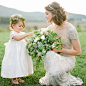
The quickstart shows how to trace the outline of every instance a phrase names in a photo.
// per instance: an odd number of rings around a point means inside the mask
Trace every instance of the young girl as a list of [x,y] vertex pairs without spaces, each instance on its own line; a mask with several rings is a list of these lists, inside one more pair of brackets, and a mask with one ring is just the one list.
[[25,25],[25,21],[24,23],[25,19],[21,16],[23,15],[17,14],[13,15],[12,15],[10,19],[10,29],[12,30],[10,35],[10,39],[8,43],[5,43],[6,48],[5,49],[5,54],[2,62],[1,75],[3,78],[12,78],[12,83],[15,84],[19,84],[19,82],[22,83],[26,81],[23,80],[19,78],[21,77],[28,76],[28,75],[33,73],[33,66],[31,57],[29,56],[27,51],[26,48],[26,44],[28,43],[25,43],[29,41],[28,40],[26,37],[28,36],[32,36],[33,34],[32,32],[25,34],[24,32],[20,32],[24,29]]

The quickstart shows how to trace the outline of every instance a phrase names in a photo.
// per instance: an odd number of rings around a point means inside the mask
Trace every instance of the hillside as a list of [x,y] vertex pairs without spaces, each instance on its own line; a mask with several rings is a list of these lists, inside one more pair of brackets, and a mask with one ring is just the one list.
[[[41,21],[45,21],[46,19],[45,18],[45,14],[41,12],[25,12],[21,11],[11,8],[5,7],[1,5],[0,6],[0,17],[9,17],[13,14],[19,14],[23,15],[26,19],[27,20],[33,21],[34,20]],[[75,20],[79,20],[86,19],[86,15],[82,15],[78,14],[68,13],[69,14],[68,17],[69,21],[71,19]]]
[[0,17],[9,17],[14,14],[19,14],[23,15],[26,19],[27,20],[45,20],[45,14],[41,12],[25,12],[21,11],[11,8],[5,7],[0,5]]

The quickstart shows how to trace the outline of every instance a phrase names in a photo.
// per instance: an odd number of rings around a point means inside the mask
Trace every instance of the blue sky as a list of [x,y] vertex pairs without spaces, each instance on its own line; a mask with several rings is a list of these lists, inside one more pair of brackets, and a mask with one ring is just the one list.
[[36,12],[34,11],[44,12],[45,11],[44,7],[54,1],[58,1],[56,2],[60,3],[61,6],[68,12],[77,14],[81,14],[86,15],[86,9],[85,11],[86,7],[86,0],[1,0],[0,3],[0,5],[2,5],[6,7],[13,8],[21,11],[28,12]]

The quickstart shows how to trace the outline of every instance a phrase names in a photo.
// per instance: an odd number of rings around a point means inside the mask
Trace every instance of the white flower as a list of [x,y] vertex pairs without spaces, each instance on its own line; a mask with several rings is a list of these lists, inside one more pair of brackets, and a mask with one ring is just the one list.
[[32,43],[27,46],[30,47],[33,45],[33,44]]
[[47,35],[48,35],[48,32],[47,31],[43,32]]
[[45,37],[44,34],[43,36],[42,34],[41,39],[43,39],[44,41]]
[[38,53],[38,50],[35,51]]
[[38,42],[36,41],[39,40],[38,36],[34,41],[34,42]]
[[38,52],[38,56],[41,56],[41,52]]
[[46,53],[46,50],[44,49],[41,51],[44,53]]
[[47,28],[41,28],[41,30],[43,33],[46,29]]
[[43,34],[42,30],[40,33],[41,34]]
[[55,43],[56,43],[56,42],[51,45],[53,49],[55,47]]
[[35,44],[34,42],[33,45]]
[[41,32],[39,33],[43,34],[43,32],[47,32],[48,28],[41,28]]

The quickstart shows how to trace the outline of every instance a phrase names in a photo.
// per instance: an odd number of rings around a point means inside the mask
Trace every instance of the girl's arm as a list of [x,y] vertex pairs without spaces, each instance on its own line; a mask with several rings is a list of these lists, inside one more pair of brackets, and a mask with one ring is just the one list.
[[25,40],[28,44],[29,41],[28,38],[25,38]]
[[33,36],[33,32],[31,32],[26,34],[25,34],[17,36],[18,35],[13,36],[12,39],[14,39],[18,41],[19,41],[27,37],[28,36]]
[[81,48],[80,43],[78,39],[73,39],[71,40],[73,47],[73,49],[65,49],[64,47],[61,51],[60,49],[58,50],[55,48],[53,48],[54,53],[55,52],[59,52],[67,54],[76,56],[80,56],[81,54]]

